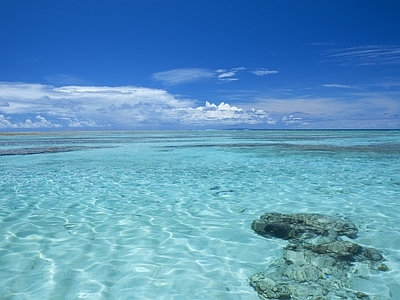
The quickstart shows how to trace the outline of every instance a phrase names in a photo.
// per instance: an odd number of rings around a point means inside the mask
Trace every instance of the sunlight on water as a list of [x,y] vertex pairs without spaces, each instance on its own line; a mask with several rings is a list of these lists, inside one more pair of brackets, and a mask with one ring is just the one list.
[[101,132],[0,134],[0,166],[1,170],[0,195],[0,299],[259,299],[247,280],[250,276],[267,268],[273,259],[282,255],[282,247],[288,243],[278,239],[267,239],[254,233],[251,228],[251,222],[266,212],[296,213],[301,212],[318,213],[344,218],[356,224],[359,231],[356,243],[381,250],[389,268],[387,272],[367,272],[362,279],[353,277],[354,288],[378,299],[400,299],[400,171],[400,131],[186,131],[134,132]]

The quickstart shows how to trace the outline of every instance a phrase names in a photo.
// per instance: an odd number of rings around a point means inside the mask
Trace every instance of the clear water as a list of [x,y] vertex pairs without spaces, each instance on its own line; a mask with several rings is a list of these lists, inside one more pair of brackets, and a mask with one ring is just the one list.
[[0,134],[0,299],[259,299],[247,281],[248,277],[266,268],[274,257],[280,257],[285,241],[260,237],[251,230],[251,222],[265,212],[314,212],[343,217],[355,223],[360,228],[356,243],[380,249],[387,260],[389,272],[369,273],[365,280],[354,279],[354,288],[382,299],[400,299],[400,131],[185,131],[99,132]]

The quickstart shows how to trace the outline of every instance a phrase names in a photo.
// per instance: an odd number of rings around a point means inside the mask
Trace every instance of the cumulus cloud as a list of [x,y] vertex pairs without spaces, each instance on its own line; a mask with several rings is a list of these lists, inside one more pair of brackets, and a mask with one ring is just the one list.
[[226,125],[243,124],[258,124],[265,123],[269,121],[269,115],[262,110],[258,110],[252,109],[247,111],[235,106],[232,106],[226,103],[222,102],[218,105],[206,101],[205,106],[199,106],[195,108],[187,108],[186,111],[187,112],[183,117],[183,122],[186,124],[204,125],[205,124],[213,124],[217,123]]
[[[236,97],[235,104],[224,102],[213,103],[209,101],[201,102],[191,99],[185,99],[171,94],[164,90],[130,86],[65,86],[55,87],[50,85],[0,82],[0,128],[7,129],[98,128],[121,129],[161,128],[186,128],[209,127],[213,128],[228,127],[283,128],[364,128],[372,124],[378,128],[400,128],[400,107],[397,93],[351,93],[351,102],[346,98],[310,97],[296,98],[292,95],[281,95],[287,98],[276,98],[246,93],[246,97]],[[228,70],[220,70],[220,74],[231,72]],[[336,87],[336,83],[329,85],[326,87]],[[240,103],[240,98],[246,99]]]
[[154,79],[163,83],[167,85],[176,85],[180,84],[209,78],[214,76],[214,72],[206,69],[194,68],[189,68],[187,69],[176,69],[162,72],[154,73],[153,76]]
[[[127,86],[118,87],[98,86],[68,86],[56,87],[48,85],[0,82],[0,96],[8,105],[0,106],[0,112],[3,116],[3,127],[18,128],[32,127],[42,124],[45,129],[49,124],[33,122],[17,122],[16,117],[26,116],[31,120],[37,115],[50,119],[63,127],[76,127],[127,126],[125,127],[144,124],[152,118],[159,119],[163,117],[168,107],[176,111],[194,105],[193,100],[178,99],[164,90]],[[5,116],[10,117],[15,116],[9,120]]]
[[[90,120],[80,120],[76,118],[64,118],[68,125],[68,127],[75,128],[79,128],[88,127],[92,128],[99,127],[105,127],[103,126],[99,126],[95,121],[88,119]],[[108,126],[110,126],[109,124]]]
[[54,124],[43,117],[39,115],[36,115],[33,119],[29,117],[23,121],[17,122],[13,122],[10,118],[6,118],[4,115],[0,114],[0,128],[21,129],[35,129],[52,128],[56,128],[63,127],[59,124]]
[[277,74],[279,71],[274,70],[270,70],[262,68],[260,68],[258,69],[250,72],[253,74],[259,76],[261,76],[273,74]]
[[285,114],[282,119],[282,123],[286,125],[308,125],[308,122],[303,118],[298,116],[292,115],[286,116]]
[[56,87],[49,85],[17,83],[9,83],[1,82],[0,87],[0,95],[2,102],[7,104],[0,107],[2,128],[54,128],[58,127],[69,128],[101,127],[116,128],[130,128],[160,126],[202,126],[207,125],[214,126],[244,124],[259,124],[269,121],[268,114],[261,110],[252,108],[247,110],[223,102],[218,105],[208,102],[202,107],[194,100],[178,98],[164,90],[129,86],[110,87],[106,86],[66,86]]

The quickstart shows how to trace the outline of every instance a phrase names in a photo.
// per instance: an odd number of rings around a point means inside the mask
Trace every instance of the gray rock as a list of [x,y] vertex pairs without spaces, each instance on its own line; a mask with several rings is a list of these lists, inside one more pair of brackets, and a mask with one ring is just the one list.
[[350,276],[357,276],[357,270],[352,270],[354,263],[366,265],[362,268],[366,270],[387,271],[387,266],[383,263],[384,259],[380,251],[373,248],[364,247],[350,241],[343,241],[340,237],[345,236],[354,239],[357,235],[357,229],[355,225],[342,219],[318,214],[306,214],[302,213],[294,214],[266,213],[252,223],[252,230],[265,237],[289,240],[289,244],[283,248],[283,258],[275,258],[267,270],[254,275],[249,278],[249,283],[257,292],[261,299],[307,299],[322,300],[335,298],[356,299],[374,299],[365,293],[351,289]]
[[270,213],[266,213],[257,220],[253,221],[252,225],[252,229],[259,234],[268,237],[275,237],[287,240],[292,239],[302,239],[315,237],[316,235],[323,236],[330,236],[333,238],[344,235],[350,238],[356,238],[358,230],[354,224],[339,218],[317,214],[298,213],[292,214]]

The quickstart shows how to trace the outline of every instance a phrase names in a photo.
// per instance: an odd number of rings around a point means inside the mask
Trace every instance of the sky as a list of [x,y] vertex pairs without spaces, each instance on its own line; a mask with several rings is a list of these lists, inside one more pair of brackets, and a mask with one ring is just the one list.
[[116,0],[0,0],[0,131],[31,130],[219,129],[400,129],[400,1],[352,0],[291,0]]

